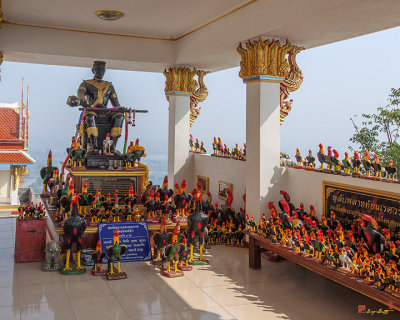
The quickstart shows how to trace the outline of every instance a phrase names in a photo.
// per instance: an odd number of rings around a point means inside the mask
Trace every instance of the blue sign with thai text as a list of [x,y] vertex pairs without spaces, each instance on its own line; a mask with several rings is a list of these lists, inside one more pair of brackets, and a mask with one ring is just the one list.
[[[145,261],[153,259],[152,258],[151,248],[147,222],[116,222],[114,223],[98,223],[98,232],[102,250],[106,252],[108,247],[113,245],[113,238],[115,230],[118,228],[119,234],[120,245],[126,245],[127,249],[126,253],[122,257],[121,262]],[[107,256],[104,262],[107,263]]]

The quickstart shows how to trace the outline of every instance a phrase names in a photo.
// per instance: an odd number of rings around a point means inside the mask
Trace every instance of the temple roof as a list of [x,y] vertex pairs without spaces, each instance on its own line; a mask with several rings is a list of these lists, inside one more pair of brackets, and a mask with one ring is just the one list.
[[[22,108],[18,103],[0,103],[0,164],[32,164],[36,161],[27,153],[28,147],[27,140],[28,142],[27,126],[28,122],[27,111],[26,107]],[[21,109],[24,116],[21,118]]]
[[0,106],[0,142],[6,140],[6,141],[15,140],[19,140],[19,136],[20,110],[16,108],[8,108]]
[[21,150],[17,151],[8,151],[0,150],[0,164],[32,164],[36,161],[32,158],[25,152]]

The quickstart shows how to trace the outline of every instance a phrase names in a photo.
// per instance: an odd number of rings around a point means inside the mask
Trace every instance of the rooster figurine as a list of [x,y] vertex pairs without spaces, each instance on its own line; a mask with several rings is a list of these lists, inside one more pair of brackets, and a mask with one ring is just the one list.
[[[106,276],[107,280],[116,280],[128,278],[125,272],[121,271],[120,266],[121,259],[123,254],[125,254],[127,249],[126,245],[124,245],[120,244],[119,235],[119,230],[115,228],[113,239],[113,245],[108,247],[107,246],[108,266],[108,271]],[[113,265],[114,261],[117,261],[117,270],[115,273],[114,269]]]
[[103,276],[107,273],[103,271],[102,266],[102,262],[105,256],[105,252],[101,250],[101,246],[100,241],[99,239],[96,246],[96,251],[92,253],[92,257],[94,264],[93,268],[92,269],[92,275],[97,276]]
[[372,168],[372,164],[370,160],[370,155],[368,151],[366,149],[364,152],[364,156],[362,162],[363,165],[366,173],[365,176],[368,177],[370,176],[370,172]]
[[353,174],[358,175],[360,174],[361,165],[361,161],[359,157],[359,155],[357,151],[355,151],[354,154],[354,156],[352,160],[353,170]]
[[331,161],[335,167],[334,170],[336,174],[341,172],[340,171],[342,166],[342,162],[339,159],[339,154],[337,150],[335,149],[333,149],[333,153],[334,155],[331,159]]
[[305,160],[306,160],[306,167],[311,168],[315,168],[315,158],[312,153],[312,151],[313,150],[309,149],[309,153]]
[[374,156],[374,163],[373,161],[372,166],[374,173],[374,177],[380,179],[382,178],[382,166],[380,162],[379,156],[376,153]]
[[161,219],[160,232],[154,234],[153,238],[154,248],[154,255],[153,264],[157,264],[161,259],[160,260],[160,255],[164,248],[171,243],[172,235],[171,233],[167,233],[166,230],[166,218],[164,217]]
[[344,174],[348,175],[348,173],[349,175],[352,168],[352,164],[350,160],[348,152],[345,152],[345,159],[342,160],[342,164],[344,172]]
[[327,156],[325,154],[325,150],[322,144],[320,142],[319,147],[319,152],[317,154],[318,159],[321,164],[320,169],[321,170],[325,169],[324,168],[324,163],[326,163],[326,158]]
[[389,161],[389,166],[387,166],[386,165],[385,170],[387,173],[387,179],[390,180],[396,180],[397,178],[397,169],[398,168],[394,167],[393,161],[391,158]]
[[298,148],[296,148],[296,152],[295,156],[297,164],[296,167],[300,167],[301,168],[304,161],[304,160],[301,156],[300,152]]
[[205,236],[205,232],[208,221],[208,216],[203,213],[202,210],[201,196],[202,196],[201,192],[197,192],[195,200],[193,209],[193,213],[188,216],[188,220],[187,224],[188,228],[188,238],[190,245],[190,254],[189,263],[195,263],[195,260],[193,257],[193,250],[197,240],[199,244],[200,254],[199,258],[196,261],[198,263],[208,264],[208,262],[203,256],[203,248]]
[[190,134],[189,143],[190,148],[190,152],[193,152],[194,144],[193,138],[192,134]]
[[362,228],[361,231],[361,235],[365,241],[365,245],[369,251],[375,254],[383,251],[385,242],[386,242],[385,238],[382,234],[377,231],[379,227],[375,219],[368,215],[364,214],[362,217],[362,219],[367,226]]
[[52,152],[50,151],[48,155],[47,162],[47,167],[45,167],[41,168],[40,173],[40,175],[43,180],[43,194],[46,194],[47,192],[47,187],[50,179],[54,170],[57,169],[58,171],[58,168],[52,166]]
[[[75,193],[72,197],[71,206],[71,216],[66,219],[63,226],[64,235],[66,243],[66,263],[65,268],[60,271],[63,274],[80,274],[85,273],[86,269],[80,265],[81,261],[80,257],[82,240],[82,236],[86,229],[86,223],[84,219],[79,216],[78,209],[78,197]],[[77,251],[77,264],[75,268],[71,268],[70,263],[71,253],[71,249],[74,242],[76,243]]]

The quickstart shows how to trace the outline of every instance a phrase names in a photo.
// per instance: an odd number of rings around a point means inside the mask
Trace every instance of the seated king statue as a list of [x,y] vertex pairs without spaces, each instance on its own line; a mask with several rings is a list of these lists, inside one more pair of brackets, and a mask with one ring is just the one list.
[[[94,78],[90,80],[84,80],[80,85],[77,92],[77,96],[72,96],[68,97],[67,104],[72,107],[80,106],[90,109],[86,109],[84,124],[85,124],[86,136],[91,145],[91,152],[96,153],[102,149],[103,141],[98,141],[99,135],[98,122],[97,118],[100,110],[96,110],[94,109],[106,108],[109,100],[114,108],[122,108],[119,103],[116,92],[112,83],[104,80],[103,79],[106,69],[104,61],[94,61],[92,69],[94,76]],[[116,150],[117,141],[121,135],[124,118],[123,110],[120,112],[114,112],[109,114],[108,119],[111,125],[111,131],[104,134],[109,133],[112,141],[111,150],[112,153],[119,153]]]

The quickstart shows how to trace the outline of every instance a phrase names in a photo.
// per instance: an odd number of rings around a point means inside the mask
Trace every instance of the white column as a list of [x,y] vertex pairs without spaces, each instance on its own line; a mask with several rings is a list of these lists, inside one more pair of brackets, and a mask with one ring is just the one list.
[[185,178],[185,168],[187,167],[189,160],[189,134],[190,126],[189,128],[190,105],[190,94],[180,93],[182,94],[172,94],[168,95],[169,99],[169,114],[168,149],[168,177],[169,187],[172,189],[175,183],[180,183]]
[[267,205],[269,201],[274,201],[279,193],[280,159],[280,86],[279,82],[268,82],[264,80],[248,81],[245,80],[246,86],[246,153],[247,157],[246,162],[246,211],[250,216],[254,215],[255,221],[258,221],[261,212],[265,211],[268,212]]

